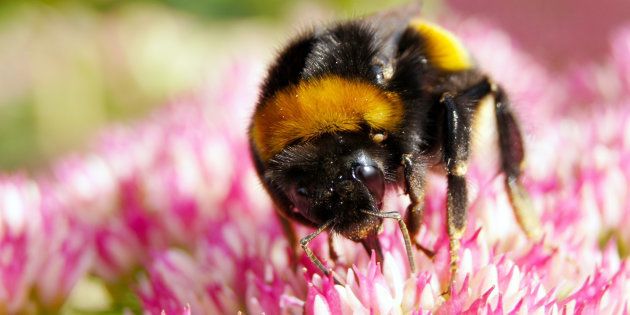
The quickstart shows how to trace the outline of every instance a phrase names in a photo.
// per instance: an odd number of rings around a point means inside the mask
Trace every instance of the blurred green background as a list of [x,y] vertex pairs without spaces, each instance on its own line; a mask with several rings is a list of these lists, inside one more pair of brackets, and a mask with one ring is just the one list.
[[[44,167],[54,158],[68,152],[84,150],[91,139],[102,127],[113,122],[137,119],[168,100],[205,84],[213,84],[231,63],[240,60],[260,60],[261,65],[266,64],[290,35],[300,28],[318,22],[368,13],[408,1],[397,0],[379,1],[337,0],[310,1],[270,0],[148,0],[140,1],[90,0],[64,1],[0,0],[0,172],[19,170],[35,171]],[[424,9],[435,7],[424,3]]]

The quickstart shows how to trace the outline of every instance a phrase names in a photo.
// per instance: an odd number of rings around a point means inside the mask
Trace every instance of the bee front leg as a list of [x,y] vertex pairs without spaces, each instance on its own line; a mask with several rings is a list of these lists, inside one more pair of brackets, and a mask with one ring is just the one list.
[[296,269],[299,261],[297,254],[298,244],[297,236],[293,224],[286,218],[282,215],[277,212],[276,211],[276,215],[281,224],[282,229],[283,233],[287,240],[289,247],[289,257],[290,263],[294,270]]
[[272,186],[273,195],[275,196],[274,201],[276,208],[275,214],[279,221],[284,235],[288,243],[289,249],[289,256],[290,264],[294,270],[297,270],[299,262],[298,249],[298,238],[295,229],[294,222],[300,223],[307,226],[313,226],[313,224],[298,212],[292,211],[293,206],[289,200],[278,190]]
[[423,221],[424,199],[424,189],[426,166],[423,158],[418,151],[413,153],[406,153],[402,155],[402,163],[404,170],[404,174],[405,188],[406,192],[409,196],[411,202],[408,207],[406,212],[405,221],[411,239],[417,249],[421,251],[430,258],[434,257],[434,252],[420,244],[415,239]]

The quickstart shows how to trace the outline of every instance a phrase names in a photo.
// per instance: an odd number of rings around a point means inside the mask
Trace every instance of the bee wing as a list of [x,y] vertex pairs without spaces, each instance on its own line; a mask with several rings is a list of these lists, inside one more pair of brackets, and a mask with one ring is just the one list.
[[400,35],[407,27],[412,19],[420,17],[421,7],[421,1],[413,1],[411,3],[394,8],[394,9],[382,11],[368,16],[364,18],[364,21],[374,26],[378,36],[384,39],[397,39]]
[[401,36],[408,27],[412,19],[420,17],[421,5],[421,1],[414,1],[410,3],[390,10],[383,11],[363,18],[363,22],[371,26],[375,33],[375,37],[379,42],[380,50],[377,56],[378,62],[385,68],[392,66],[398,43]]

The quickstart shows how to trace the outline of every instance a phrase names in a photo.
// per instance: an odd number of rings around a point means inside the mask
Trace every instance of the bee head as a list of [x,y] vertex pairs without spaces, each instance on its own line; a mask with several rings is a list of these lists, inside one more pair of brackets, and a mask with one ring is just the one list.
[[367,216],[360,210],[380,211],[387,183],[392,181],[392,170],[387,169],[389,155],[383,144],[373,143],[367,135],[357,134],[335,134],[322,136],[318,139],[289,146],[271,160],[265,173],[265,177],[286,196],[292,207],[291,211],[298,212],[316,225],[333,220],[332,230],[354,240],[359,240],[376,231],[380,226],[381,220],[372,216]]

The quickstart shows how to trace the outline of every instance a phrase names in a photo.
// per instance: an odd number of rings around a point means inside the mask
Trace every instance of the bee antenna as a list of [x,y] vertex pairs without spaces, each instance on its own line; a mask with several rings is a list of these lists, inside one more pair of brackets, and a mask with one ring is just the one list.
[[335,284],[342,284],[342,282],[333,274],[332,270],[328,269],[324,265],[308,246],[311,241],[325,230],[329,229],[334,222],[334,219],[331,219],[323,224],[314,232],[308,235],[300,240],[300,244],[310,260],[327,276],[332,276],[334,280]]
[[370,210],[359,210],[366,214],[382,218],[394,219],[398,221],[399,227],[403,236],[406,251],[409,263],[410,270],[412,274],[415,274],[415,264],[413,254],[411,247],[411,241],[408,230],[404,221],[399,213],[395,211],[387,212],[381,212]]

